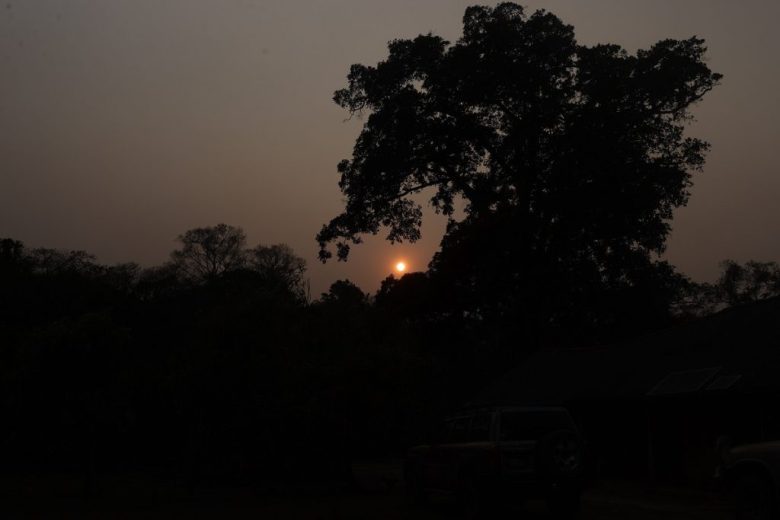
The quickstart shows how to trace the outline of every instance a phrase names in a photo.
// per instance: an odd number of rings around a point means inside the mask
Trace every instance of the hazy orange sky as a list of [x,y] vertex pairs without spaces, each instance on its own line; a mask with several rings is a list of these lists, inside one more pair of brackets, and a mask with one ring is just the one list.
[[[308,261],[314,297],[336,279],[349,278],[373,292],[398,259],[405,258],[411,270],[424,270],[441,237],[443,222],[432,217],[424,227],[422,242],[391,246],[378,237],[354,249],[348,263],[317,263],[314,235],[342,207],[335,164],[348,156],[361,125],[331,102],[332,91],[343,86],[350,63],[374,63],[385,56],[387,40],[431,31],[451,40],[458,38],[463,10],[474,2],[455,0],[209,0],[11,0],[0,4],[0,233],[21,240],[28,245],[87,250],[106,263],[135,261],[147,266],[163,262],[175,245],[175,237],[190,228],[224,222],[245,228],[250,244],[286,242]],[[544,7],[574,26],[580,43],[615,42],[633,51],[665,38],[705,37],[712,69],[725,75],[723,83],[698,106],[689,133],[709,140],[713,146],[705,171],[696,175],[690,205],[677,213],[666,258],[697,280],[713,279],[722,259],[780,260],[780,183],[777,154],[780,139],[780,3],[776,0],[559,0],[521,2],[532,9]]]

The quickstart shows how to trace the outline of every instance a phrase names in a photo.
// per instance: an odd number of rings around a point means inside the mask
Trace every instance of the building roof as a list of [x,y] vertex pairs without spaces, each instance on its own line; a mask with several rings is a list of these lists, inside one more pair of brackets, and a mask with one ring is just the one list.
[[608,347],[542,350],[477,395],[469,404],[505,403],[529,405],[562,405],[584,400],[624,400],[678,395],[780,391],[780,298],[774,298],[727,309],[707,317]]

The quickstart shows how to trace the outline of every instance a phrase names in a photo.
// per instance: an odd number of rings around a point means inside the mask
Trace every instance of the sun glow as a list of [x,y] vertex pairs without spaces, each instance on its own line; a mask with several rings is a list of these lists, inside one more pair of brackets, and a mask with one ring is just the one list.
[[407,267],[406,263],[404,261],[400,261],[395,264],[395,268],[398,273],[403,273],[406,271]]

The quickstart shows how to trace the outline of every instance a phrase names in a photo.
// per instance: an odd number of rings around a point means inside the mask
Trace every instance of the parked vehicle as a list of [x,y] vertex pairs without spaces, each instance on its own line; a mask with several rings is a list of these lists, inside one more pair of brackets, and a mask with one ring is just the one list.
[[492,507],[506,501],[518,503],[528,498],[545,498],[553,514],[566,517],[574,516],[579,509],[583,478],[583,443],[573,419],[565,409],[553,407],[506,407],[502,406],[467,410],[446,419],[442,438],[437,442],[410,449],[405,462],[404,475],[409,492],[416,501],[423,501],[431,490],[453,492],[470,508],[478,510]]
[[780,499],[780,441],[746,444],[730,448],[727,440],[721,439],[718,447],[721,457],[720,464],[716,472],[716,479],[722,489],[733,493],[735,500],[735,515],[738,520],[767,520],[780,518],[780,510],[778,506]]

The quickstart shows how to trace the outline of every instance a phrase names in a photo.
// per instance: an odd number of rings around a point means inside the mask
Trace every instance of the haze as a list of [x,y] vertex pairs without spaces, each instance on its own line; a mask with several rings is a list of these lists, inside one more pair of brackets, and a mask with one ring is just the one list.
[[[336,162],[348,157],[361,124],[331,102],[332,91],[343,86],[351,63],[372,64],[386,56],[386,41],[432,31],[452,41],[459,37],[464,7],[481,2],[453,0],[206,1],[202,0],[52,1],[15,0],[0,7],[0,235],[24,241],[26,245],[88,250],[105,263],[136,261],[144,265],[161,264],[175,246],[174,237],[190,228],[223,222],[245,228],[250,244],[286,242],[308,261],[314,297],[336,279],[348,278],[373,292],[401,257],[411,270],[424,270],[441,237],[444,222],[432,215],[425,226],[421,243],[391,246],[379,236],[355,248],[348,263],[318,264],[314,236],[320,226],[341,209]],[[775,203],[780,189],[776,151],[780,116],[780,38],[776,31],[780,5],[776,0],[737,2],[721,0],[654,1],[598,0],[526,1],[530,9],[544,7],[574,26],[580,43],[612,42],[633,51],[665,38],[705,37],[712,70],[725,74],[724,82],[693,110],[698,120],[688,132],[712,142],[706,171],[695,175],[691,203],[677,214],[666,258],[695,280],[712,280],[722,259],[780,260],[780,211]]]

